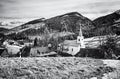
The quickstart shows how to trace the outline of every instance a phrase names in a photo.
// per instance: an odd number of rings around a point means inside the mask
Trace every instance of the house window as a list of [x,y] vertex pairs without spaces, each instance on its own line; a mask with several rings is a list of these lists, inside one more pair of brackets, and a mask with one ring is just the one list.
[[39,50],[37,50],[37,54],[40,54]]
[[72,50],[73,52],[73,47]]
[[64,50],[69,51],[69,49],[68,48],[64,48]]

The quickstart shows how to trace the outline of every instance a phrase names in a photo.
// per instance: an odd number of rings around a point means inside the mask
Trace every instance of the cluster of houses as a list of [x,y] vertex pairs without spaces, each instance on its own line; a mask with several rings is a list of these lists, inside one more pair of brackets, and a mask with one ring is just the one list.
[[57,45],[57,49],[56,50],[52,50],[52,44],[48,44],[46,47],[40,46],[34,46],[34,42],[30,42],[23,40],[16,40],[18,41],[8,39],[2,42],[0,46],[0,56],[5,57],[30,57],[28,56],[33,57],[48,57],[53,56],[51,57],[60,56],[67,56],[65,55],[76,56],[81,57],[81,56],[85,57],[85,56],[97,58],[105,58],[104,50],[103,52],[102,50],[98,48],[102,43],[103,41],[106,42],[105,40],[107,39],[106,36],[102,36],[87,38],[85,40],[83,34],[82,36],[82,31],[80,26],[79,34],[80,35],[78,35],[76,40],[66,40],[63,42]]
[[25,53],[24,49],[25,51],[27,47],[28,50],[28,47],[26,45],[18,43],[17,41],[6,39],[8,40],[5,40],[1,46],[2,49],[3,47],[3,51],[0,52],[0,55],[4,57],[15,56],[20,56],[20,57],[24,54],[22,53],[23,51],[25,55],[27,52]]
[[29,43],[31,42],[23,42],[25,40],[21,40],[23,43],[19,43],[18,41],[10,40],[8,40],[8,39],[4,41],[0,50],[0,55],[3,56],[21,56],[19,57],[24,56],[35,56],[33,57],[40,56],[55,56],[59,54],[58,51],[63,53],[64,54],[69,54],[73,56],[77,54],[80,50],[81,48],[85,48],[84,40],[84,36],[83,38],[81,27],[80,28],[79,35],[78,35],[76,40],[66,40],[58,45],[57,50],[55,51],[51,51],[51,49],[52,45],[50,44],[49,43],[47,47],[36,47],[32,46],[35,44],[33,42]]
[[50,43],[48,46],[44,47],[34,47],[34,43],[30,42],[26,42],[20,43],[17,41],[8,39],[4,41],[0,48],[0,56],[3,57],[30,57],[28,56],[35,57],[42,57],[46,56],[44,57],[49,56],[55,56],[58,54],[55,52],[50,50],[50,46],[51,48]]

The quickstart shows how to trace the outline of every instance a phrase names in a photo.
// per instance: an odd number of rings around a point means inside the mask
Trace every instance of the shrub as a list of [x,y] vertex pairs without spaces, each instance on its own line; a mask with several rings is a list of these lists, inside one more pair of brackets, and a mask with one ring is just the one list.
[[107,37],[106,41],[101,44],[100,47],[103,52],[104,52],[105,58],[109,59],[113,59],[116,58],[116,50],[118,49],[117,46],[117,41],[116,37],[111,36],[107,36]]
[[38,45],[37,41],[38,43],[38,39],[36,37],[34,40],[34,46],[37,46]]

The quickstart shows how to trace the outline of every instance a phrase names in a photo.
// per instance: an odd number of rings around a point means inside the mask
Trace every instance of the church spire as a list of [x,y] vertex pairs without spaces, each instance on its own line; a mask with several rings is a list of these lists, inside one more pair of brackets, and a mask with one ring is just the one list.
[[83,36],[82,31],[82,25],[80,24],[79,36],[82,37]]
[[81,28],[82,25],[80,23],[80,28],[78,37],[77,38],[77,43],[79,43],[81,47],[81,48],[85,48],[84,39],[82,32],[82,26]]

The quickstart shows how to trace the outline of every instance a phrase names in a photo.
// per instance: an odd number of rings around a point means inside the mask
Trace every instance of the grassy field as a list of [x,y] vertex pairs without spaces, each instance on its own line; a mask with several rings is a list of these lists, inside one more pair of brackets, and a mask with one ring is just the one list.
[[[105,61],[97,59],[85,58],[66,57],[51,58],[45,57],[34,57],[32,58],[0,58],[0,79],[111,79],[119,79],[120,77],[119,68],[119,64],[118,66],[119,61],[116,63],[112,63],[116,61],[109,60],[105,60]],[[110,64],[111,63],[113,64]],[[114,75],[111,75],[112,74]]]

